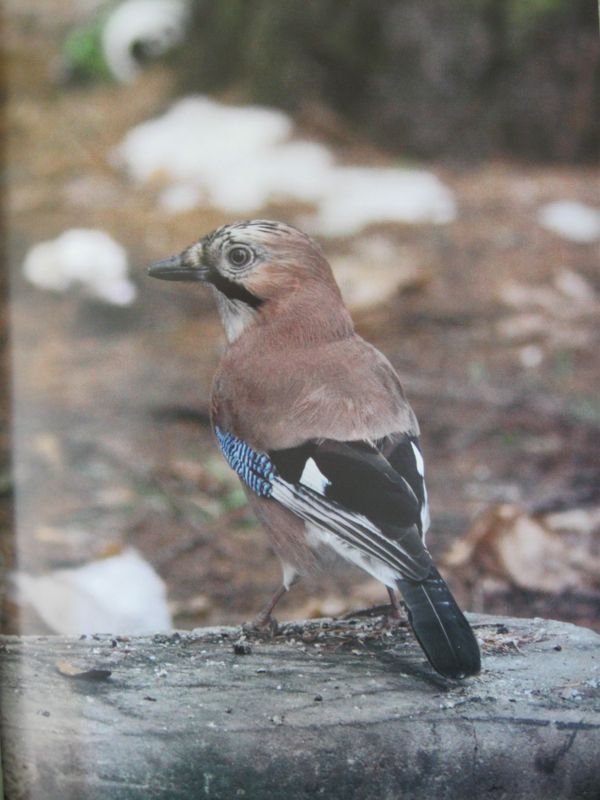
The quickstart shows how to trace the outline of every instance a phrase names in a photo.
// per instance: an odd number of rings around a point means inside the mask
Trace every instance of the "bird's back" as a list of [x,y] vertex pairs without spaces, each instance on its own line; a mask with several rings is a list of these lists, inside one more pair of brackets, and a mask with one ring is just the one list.
[[415,416],[406,400],[397,374],[387,359],[375,348],[354,333],[342,339],[318,342],[294,347],[282,343],[278,346],[271,342],[265,348],[263,338],[270,333],[259,325],[254,332],[233,343],[225,355],[216,374],[213,389],[213,421],[262,450],[296,446],[307,439],[328,438],[341,441],[376,440],[400,430],[418,435],[418,426]]

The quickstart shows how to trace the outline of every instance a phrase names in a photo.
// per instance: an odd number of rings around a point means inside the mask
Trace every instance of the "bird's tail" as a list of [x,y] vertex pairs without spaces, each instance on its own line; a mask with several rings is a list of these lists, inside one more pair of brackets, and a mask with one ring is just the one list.
[[427,578],[419,582],[406,579],[398,579],[397,584],[407,606],[410,623],[419,642],[433,667],[441,674],[450,678],[462,678],[477,674],[481,666],[479,647],[472,630],[439,572],[433,565]]

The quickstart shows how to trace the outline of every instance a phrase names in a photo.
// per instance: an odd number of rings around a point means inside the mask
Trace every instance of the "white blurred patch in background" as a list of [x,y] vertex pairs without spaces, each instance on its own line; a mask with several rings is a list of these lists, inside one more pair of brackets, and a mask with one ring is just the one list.
[[111,155],[113,165],[123,167],[139,185],[161,180],[164,188],[158,198],[159,206],[169,213],[188,211],[196,205],[209,205],[234,214],[255,213],[268,203],[284,200],[313,204],[317,214],[302,221],[315,233],[334,236],[353,235],[372,223],[385,222],[447,224],[457,217],[453,193],[434,175],[426,171],[400,168],[338,167],[329,149],[320,143],[294,139],[293,121],[281,111],[253,106],[227,106],[203,96],[191,96],[179,100],[162,116],[142,123],[131,129]]
[[127,0],[115,8],[109,16],[103,29],[101,38],[104,57],[109,70],[119,82],[128,83],[134,80],[141,70],[140,62],[138,56],[148,59],[159,57],[170,50],[183,40],[190,7],[185,0]]
[[163,115],[137,125],[128,132],[114,153],[113,163],[124,166],[131,177],[140,184],[164,174],[171,183],[184,182],[197,182],[210,188],[211,184],[218,181],[219,173],[234,169],[248,160],[267,151],[288,138],[292,130],[292,123],[284,113],[276,110],[252,106],[242,107],[226,106],[201,95],[180,99]]
[[30,248],[24,259],[23,274],[30,283],[42,289],[62,292],[74,287],[81,287],[86,294],[107,303],[120,306],[130,305],[136,298],[136,286],[128,279],[128,260],[126,250],[105,232],[93,229],[69,229],[55,239],[39,243]]
[[432,277],[409,248],[401,247],[392,239],[381,233],[376,232],[364,235],[353,242],[351,252],[343,255],[332,255],[330,263],[346,304],[353,310],[365,310],[386,301],[400,291],[417,291],[425,287]]
[[453,193],[434,175],[426,171],[392,168],[351,167],[336,169],[320,203],[317,225],[318,231],[326,235],[335,236],[351,235],[370,224],[381,222],[399,222],[411,224],[428,223],[445,224],[453,221],[457,215]]
[[205,97],[190,97],[177,101],[164,116],[140,124],[129,131],[113,155],[113,163],[125,167],[132,179],[142,184],[161,177],[166,178],[167,186],[159,197],[159,205],[167,211],[189,210],[192,205],[207,204],[235,214],[259,209],[272,199],[316,202],[329,182],[333,160],[327,148],[315,142],[297,140],[289,141],[293,128],[292,121],[281,111],[253,106],[236,107],[223,105]]
[[576,201],[562,200],[543,205],[538,212],[538,223],[544,228],[570,241],[583,244],[593,243],[600,240],[600,210]]
[[79,568],[59,570],[40,576],[34,576],[19,572],[14,573],[12,578],[17,590],[19,603],[30,605],[49,628],[57,634],[76,635],[93,633],[140,634],[170,630],[172,624],[167,602],[165,583],[135,549],[127,549],[119,555],[91,562]]

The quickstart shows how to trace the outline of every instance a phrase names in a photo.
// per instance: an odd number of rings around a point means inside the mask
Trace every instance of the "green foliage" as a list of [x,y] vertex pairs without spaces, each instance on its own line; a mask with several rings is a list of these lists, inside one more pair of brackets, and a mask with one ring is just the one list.
[[561,10],[568,11],[572,4],[572,0],[463,0],[463,5],[468,12],[477,14],[494,8],[499,14],[503,16],[509,25],[518,31],[525,30],[545,17]]
[[538,22],[544,17],[552,14],[562,9],[568,10],[570,4],[570,0],[510,0],[507,3],[507,14],[509,22],[518,30],[523,30]]
[[600,427],[600,403],[596,396],[582,396],[573,398],[569,404],[569,410],[573,416],[587,424]]
[[64,43],[63,52],[70,69],[75,73],[83,77],[104,80],[110,80],[112,76],[104,59],[101,40],[102,32],[105,22],[105,17],[101,16],[85,27],[76,29],[70,33]]

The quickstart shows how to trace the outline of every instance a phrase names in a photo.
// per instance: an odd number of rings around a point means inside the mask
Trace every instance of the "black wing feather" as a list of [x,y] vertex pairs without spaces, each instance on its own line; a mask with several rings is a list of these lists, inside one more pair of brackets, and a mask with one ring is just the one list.
[[420,452],[419,440],[417,436],[405,434],[396,434],[381,441],[378,445],[393,469],[404,477],[411,487],[421,505],[425,502],[425,487],[423,475],[419,471],[415,456],[415,448]]
[[290,482],[299,483],[307,461],[312,458],[318,469],[329,483],[325,490],[325,496],[349,509],[365,516],[378,526],[391,526],[395,528],[406,528],[419,523],[421,504],[413,488],[403,475],[394,469],[382,454],[372,445],[366,442],[341,442],[330,440],[305,444],[299,447],[268,453],[282,477]]

